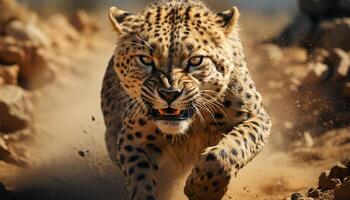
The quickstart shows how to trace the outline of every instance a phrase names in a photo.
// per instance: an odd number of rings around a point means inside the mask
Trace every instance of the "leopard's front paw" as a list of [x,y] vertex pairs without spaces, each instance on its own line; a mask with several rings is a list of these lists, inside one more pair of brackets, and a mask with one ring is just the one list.
[[135,186],[130,190],[129,195],[129,199],[132,200],[156,200],[156,198],[154,192],[154,187],[153,189],[151,185],[138,185],[140,186]]
[[231,177],[231,172],[232,166],[224,150],[219,151],[215,150],[207,153],[202,154],[199,160],[193,169],[191,173],[186,182],[186,185],[184,191],[190,200],[219,200],[223,197],[227,190],[228,185]]

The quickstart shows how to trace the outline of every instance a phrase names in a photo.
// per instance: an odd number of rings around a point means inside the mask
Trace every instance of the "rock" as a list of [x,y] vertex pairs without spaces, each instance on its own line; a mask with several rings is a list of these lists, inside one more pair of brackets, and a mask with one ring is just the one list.
[[349,173],[350,175],[350,158],[348,158],[345,162],[346,167],[348,168]]
[[[306,195],[314,200],[350,200],[350,167],[350,158],[348,159],[341,162],[343,163],[337,163],[331,170],[321,173],[319,180],[319,186],[316,188],[311,188]],[[291,200],[305,200],[305,198],[302,194],[296,193],[292,195]],[[333,143],[332,143],[332,145],[338,145]]]
[[50,56],[49,52],[42,48],[32,44],[33,43],[26,43],[23,47],[26,54],[26,59],[20,67],[20,76],[22,80],[22,86],[26,88],[31,88],[31,89],[40,87],[44,85],[53,81],[55,76],[55,73],[51,65],[49,60]]
[[284,30],[278,37],[273,39],[272,42],[280,46],[291,46],[295,45],[308,46],[310,42],[309,43],[309,38],[312,32],[314,24],[313,23],[311,19],[305,15],[297,15],[293,20]]
[[0,137],[0,160],[3,161],[8,161],[9,158],[12,157],[11,152],[10,152],[8,147],[6,143],[3,139],[4,138]]
[[333,189],[337,186],[342,184],[341,180],[337,178],[332,178],[331,180],[330,178],[329,186],[328,184],[329,189]]
[[329,57],[330,53],[326,50],[322,48],[315,48],[312,53],[311,56],[311,61],[314,62],[325,63],[327,58]]
[[90,34],[96,32],[98,29],[97,25],[92,21],[87,13],[83,10],[78,10],[73,16],[71,19],[71,23],[78,32],[86,34]]
[[259,51],[263,58],[265,58],[268,62],[268,64],[270,64],[274,66],[278,65],[278,63],[280,63],[284,56],[283,51],[277,45],[271,44],[266,44],[259,47]]
[[310,197],[316,200],[335,200],[335,199],[332,193],[332,190],[320,191],[322,190],[316,189],[311,189],[308,193],[307,197]]
[[14,200],[14,198],[10,191],[7,190],[4,184],[0,182],[0,199],[3,200]]
[[20,47],[16,45],[16,41],[12,38],[8,37],[4,38],[1,38],[0,41],[0,63],[3,64],[9,65],[18,64],[22,63],[25,57],[25,53]]
[[24,90],[16,86],[6,85],[4,86],[0,86],[0,114],[1,112],[0,119],[0,132],[9,133],[17,131],[26,128],[32,117],[30,113],[32,112],[33,106]]
[[46,47],[49,47],[51,44],[51,42],[48,36],[43,31],[40,27],[33,24],[28,24],[26,27],[26,31],[31,41],[35,43],[34,44]]
[[292,193],[291,200],[301,200],[303,197],[304,196],[299,193],[294,193],[293,195]]
[[321,174],[319,177],[319,188],[321,188],[323,190],[327,190],[334,189],[337,185],[341,184],[341,181],[339,179],[335,178],[330,178],[329,173],[331,172],[327,171],[322,173]]
[[337,18],[333,20],[324,20],[320,22],[319,29],[318,33],[315,33],[320,35],[320,46],[325,48],[326,49],[331,51],[332,49],[337,48],[343,49],[345,51],[349,51],[350,49],[350,18]]
[[304,79],[303,83],[305,84],[310,83],[318,83],[325,80],[330,79],[328,78],[332,75],[332,71],[329,67],[329,66],[323,63],[314,63],[312,62],[308,64],[309,73],[308,74]]
[[[24,160],[24,159],[17,155],[16,155],[10,151],[13,149],[10,149],[2,138],[0,136],[0,161],[3,161],[8,163],[13,164],[24,167],[28,166],[28,162]],[[0,197],[2,196],[1,195],[0,193]],[[2,200],[2,198],[1,198],[0,199]],[[1,193],[1,191],[0,192]]]
[[307,200],[305,199],[308,198],[303,195],[299,193],[295,193],[291,195],[291,200]]
[[337,48],[332,51],[331,52],[326,62],[332,67],[333,71],[335,71],[335,79],[337,80],[346,78],[350,72],[350,59],[348,54],[344,51],[341,49]]
[[7,151],[8,151],[8,147],[6,143],[2,137],[1,136],[0,134],[0,149]]
[[345,177],[350,176],[350,175],[347,168],[344,164],[340,163],[338,163],[333,167],[331,169],[328,177],[331,179],[333,178],[337,178],[341,180],[342,181]]
[[17,1],[11,0],[0,0],[0,32],[4,31],[1,29],[6,26],[9,22],[15,20],[19,20],[25,22],[29,21],[34,20],[35,17],[34,13],[33,13],[29,11],[25,8],[17,3]]
[[[78,32],[71,24],[65,16],[60,14],[54,14],[46,21],[47,23],[42,26],[43,31],[47,34],[51,42],[52,47],[56,49],[57,50],[62,50],[64,51],[69,48],[72,48],[72,46],[76,45],[81,38],[80,39],[80,35]],[[55,26],[55,29],[51,28]]]
[[0,65],[0,85],[3,84],[17,85],[18,80],[19,66],[17,65]]
[[283,49],[283,53],[284,55],[288,55],[283,58],[284,61],[290,63],[295,63],[299,64],[306,63],[308,59],[308,54],[306,50],[306,49],[299,47],[291,47]]
[[23,22],[16,20],[15,20],[11,22],[4,28],[6,30],[4,31],[6,35],[9,35],[19,40],[30,40],[30,38],[29,36],[25,30],[25,24]]
[[17,64],[21,63],[23,57],[23,52],[20,48],[13,46],[5,49],[0,47],[0,62],[4,64],[9,64],[9,65],[13,64]]
[[78,151],[79,156],[84,157],[85,157],[85,152],[83,151]]
[[305,132],[304,134],[305,146],[309,148],[313,147],[314,145],[314,141],[310,133],[309,132]]
[[343,184],[338,186],[339,187],[336,187],[334,191],[334,195],[336,200],[349,200],[350,198],[350,179],[348,178]]
[[328,15],[332,13],[335,9],[337,5],[335,0],[299,0],[299,7],[302,12],[307,15],[313,16],[314,17],[318,17]]
[[27,40],[33,42],[35,45],[47,47],[50,46],[51,42],[50,40],[43,31],[39,27],[32,23],[30,23],[24,24],[23,22],[19,21],[12,21],[5,29],[5,33],[19,40]]
[[[71,24],[69,21],[64,15],[58,14],[53,14],[48,20],[48,24],[54,27],[56,27],[55,28],[54,32],[52,32],[52,36],[54,37],[58,35],[58,34],[64,37],[68,40],[71,41],[75,42],[79,40],[79,34],[74,27],[73,28]],[[54,33],[55,31],[56,33],[55,35]],[[53,40],[56,38],[52,38]],[[56,31],[59,30],[58,32]]]
[[350,14],[350,0],[338,0],[338,11],[339,9],[342,13],[349,14]]
[[21,80],[21,86],[28,88],[33,88],[38,87],[49,82],[53,80],[54,74],[53,68],[50,64],[49,59],[50,51],[33,43],[32,41],[18,41],[11,37],[7,37],[0,40],[0,64],[11,65],[16,64],[20,65],[19,76]]
[[314,198],[319,198],[321,195],[321,191],[318,189],[312,188],[308,191],[308,195],[306,196]]
[[294,193],[293,195],[292,193],[291,200],[315,200],[312,198],[310,198],[303,195],[299,193]]

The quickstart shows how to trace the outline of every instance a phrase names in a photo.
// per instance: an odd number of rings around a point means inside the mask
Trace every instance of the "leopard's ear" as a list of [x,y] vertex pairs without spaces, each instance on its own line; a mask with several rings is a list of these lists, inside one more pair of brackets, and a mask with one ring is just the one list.
[[232,8],[228,10],[217,14],[216,18],[216,22],[224,29],[224,33],[227,35],[231,33],[234,29],[237,26],[240,15],[240,14],[239,10],[235,7]]
[[113,27],[118,34],[122,34],[126,30],[124,24],[125,20],[130,16],[136,15],[129,12],[121,10],[115,7],[111,7],[109,10],[109,18],[111,22]]

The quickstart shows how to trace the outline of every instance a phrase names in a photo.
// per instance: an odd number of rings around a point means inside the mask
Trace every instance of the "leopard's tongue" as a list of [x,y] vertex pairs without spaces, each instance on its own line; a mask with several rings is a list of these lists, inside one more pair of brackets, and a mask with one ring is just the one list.
[[173,109],[169,108],[167,109],[158,109],[158,113],[159,112],[161,116],[171,115],[172,116],[176,116],[180,115],[181,111],[182,110],[177,109]]

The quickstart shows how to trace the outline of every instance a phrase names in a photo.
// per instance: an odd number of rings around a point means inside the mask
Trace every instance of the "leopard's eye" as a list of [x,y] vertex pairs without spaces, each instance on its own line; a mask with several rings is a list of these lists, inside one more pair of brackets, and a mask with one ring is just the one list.
[[200,66],[203,62],[204,59],[203,56],[195,56],[197,57],[193,57],[189,60],[188,65],[190,67],[195,67]]
[[188,62],[188,66],[187,68],[189,72],[193,72],[196,68],[197,67],[201,65],[202,65],[204,58],[203,56],[198,56],[190,58]]
[[151,57],[145,56],[140,56],[138,57],[140,62],[140,63],[144,65],[149,67],[153,67],[154,65],[154,61]]

